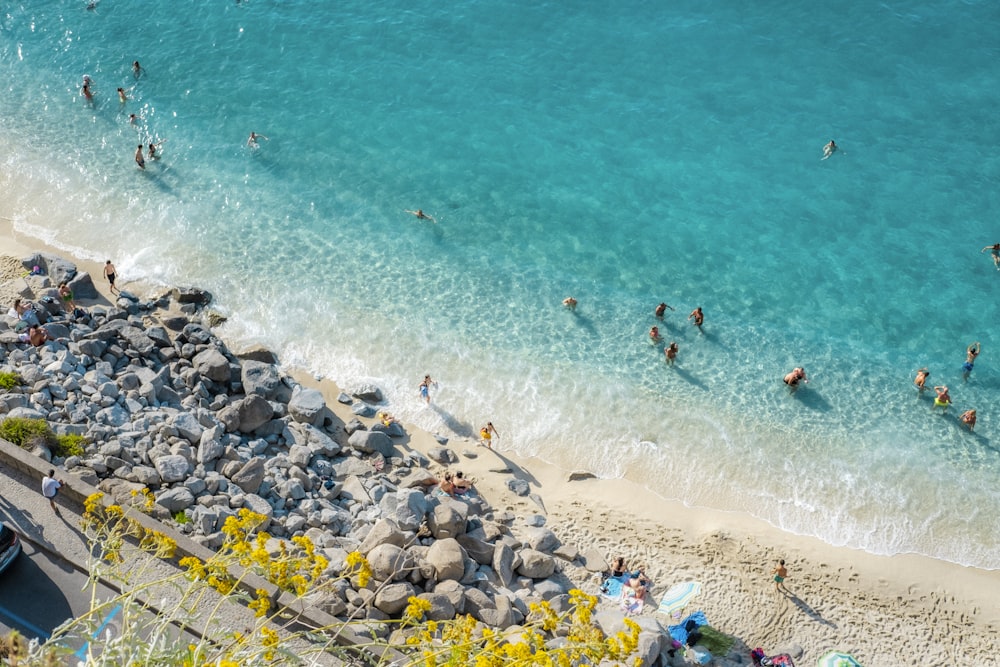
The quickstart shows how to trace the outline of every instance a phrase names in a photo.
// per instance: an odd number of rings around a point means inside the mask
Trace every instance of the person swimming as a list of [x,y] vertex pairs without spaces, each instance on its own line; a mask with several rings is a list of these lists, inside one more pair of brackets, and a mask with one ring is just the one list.
[[823,156],[822,160],[828,159],[832,154],[838,150],[838,146],[836,145],[834,140],[831,139],[823,148]]
[[930,374],[927,368],[925,367],[918,370],[916,376],[914,380],[914,384],[918,389],[919,393],[923,393],[926,388],[925,383]]
[[789,387],[792,392],[797,390],[800,382],[805,383],[809,383],[804,368],[797,367],[784,376],[783,382]]
[[999,272],[1000,270],[1000,243],[997,243],[991,246],[986,246],[981,250],[981,254],[987,250],[990,250],[992,258],[996,267]]
[[403,211],[413,215],[419,219],[429,220],[432,222],[436,223],[435,218],[423,212],[421,208],[416,210],[405,210]]
[[263,135],[260,135],[252,131],[250,134],[246,144],[249,148],[254,149],[260,148],[259,147],[258,139],[269,140],[269,138]]
[[945,412],[951,403],[951,400],[948,387],[944,385],[933,387],[937,395],[931,408],[932,411],[938,407],[942,407]]
[[574,297],[570,296],[562,300],[562,305],[571,311],[575,311],[577,305],[577,301]]
[[960,419],[968,428],[971,433],[973,431],[977,420],[976,409],[970,409],[965,412],[961,415]]
[[658,327],[654,326],[649,330],[649,337],[651,342],[655,344],[662,342],[662,338],[659,332]]
[[677,342],[671,341],[669,346],[664,349],[665,356],[665,360],[668,365],[673,365],[677,356],[679,349]]

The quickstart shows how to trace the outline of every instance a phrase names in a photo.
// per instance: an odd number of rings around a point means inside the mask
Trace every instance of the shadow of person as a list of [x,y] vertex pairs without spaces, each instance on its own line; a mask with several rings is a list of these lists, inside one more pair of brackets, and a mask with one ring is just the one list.
[[446,410],[442,408],[435,403],[430,403],[429,406],[440,418],[446,427],[459,437],[464,437],[475,438],[477,433],[474,427],[470,424],[462,421]]
[[792,591],[786,588],[782,593],[799,608],[804,613],[812,620],[820,624],[836,629],[838,626],[830,621],[826,620],[822,615],[805,601],[800,598]]
[[494,455],[504,463],[507,469],[515,478],[524,480],[536,487],[541,487],[540,483],[530,471],[515,463],[510,459],[495,449],[489,449]]
[[677,374],[680,378],[702,390],[708,390],[708,387],[701,381],[677,364],[675,363],[671,368],[672,371]]
[[815,410],[825,412],[829,412],[832,408],[831,404],[819,393],[813,390],[801,386],[799,389],[791,393],[791,397],[797,400],[805,407]]

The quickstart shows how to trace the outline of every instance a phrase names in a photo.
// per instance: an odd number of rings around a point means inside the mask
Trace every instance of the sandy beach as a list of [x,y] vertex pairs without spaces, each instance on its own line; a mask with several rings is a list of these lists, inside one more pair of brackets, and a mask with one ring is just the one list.
[[[865,666],[926,665],[1000,665],[996,639],[1000,623],[1000,572],[973,569],[917,555],[878,556],[787,533],[750,516],[689,507],[662,498],[624,479],[589,479],[568,482],[569,472],[537,459],[522,459],[504,451],[504,424],[497,424],[500,434],[491,450],[451,433],[440,433],[463,459],[457,465],[494,507],[524,515],[540,513],[564,543],[582,550],[597,546],[609,560],[620,553],[633,565],[642,565],[654,582],[653,601],[643,614],[655,614],[655,602],[673,584],[690,580],[700,581],[703,589],[687,610],[703,610],[713,626],[769,653],[801,647],[800,665],[814,665],[818,657],[833,649],[853,654]],[[68,253],[15,233],[8,218],[0,219],[0,254],[21,257],[39,250],[67,257]],[[298,371],[298,381],[323,390],[329,406],[346,422],[355,416],[336,399],[341,390],[329,379],[318,380]],[[438,444],[434,435],[408,426],[404,445],[425,453]],[[80,269],[89,272],[104,298],[110,297],[100,264],[74,258]],[[775,590],[770,573],[780,557],[788,563],[788,595]],[[567,564],[566,574],[594,594],[599,582],[593,573]],[[514,477],[526,480],[545,506],[507,490],[507,481]],[[123,288],[142,293],[124,274],[119,281]]]

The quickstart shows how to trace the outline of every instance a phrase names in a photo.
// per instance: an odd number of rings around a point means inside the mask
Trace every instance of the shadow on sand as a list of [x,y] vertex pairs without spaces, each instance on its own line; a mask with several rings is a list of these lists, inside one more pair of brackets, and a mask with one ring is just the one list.
[[812,620],[816,622],[837,630],[837,625],[825,619],[818,611],[813,608],[805,601],[800,598],[790,590],[784,593],[787,599],[794,603],[798,608]]

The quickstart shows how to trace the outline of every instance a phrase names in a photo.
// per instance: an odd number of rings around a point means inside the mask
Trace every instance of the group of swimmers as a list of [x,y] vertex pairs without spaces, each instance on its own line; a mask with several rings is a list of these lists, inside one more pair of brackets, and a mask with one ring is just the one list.
[[[932,412],[938,408],[942,408],[942,413],[946,412],[952,401],[950,396],[949,389],[946,385],[933,386],[936,395],[931,408]],[[963,366],[963,381],[967,382],[974,367],[975,360],[981,352],[981,344],[977,341],[968,346],[966,360]],[[917,388],[918,394],[922,394],[926,388],[927,379],[930,373],[926,366],[917,370],[914,384]],[[966,425],[970,432],[974,430],[977,419],[977,411],[973,409],[968,409],[959,418],[962,423]]]

